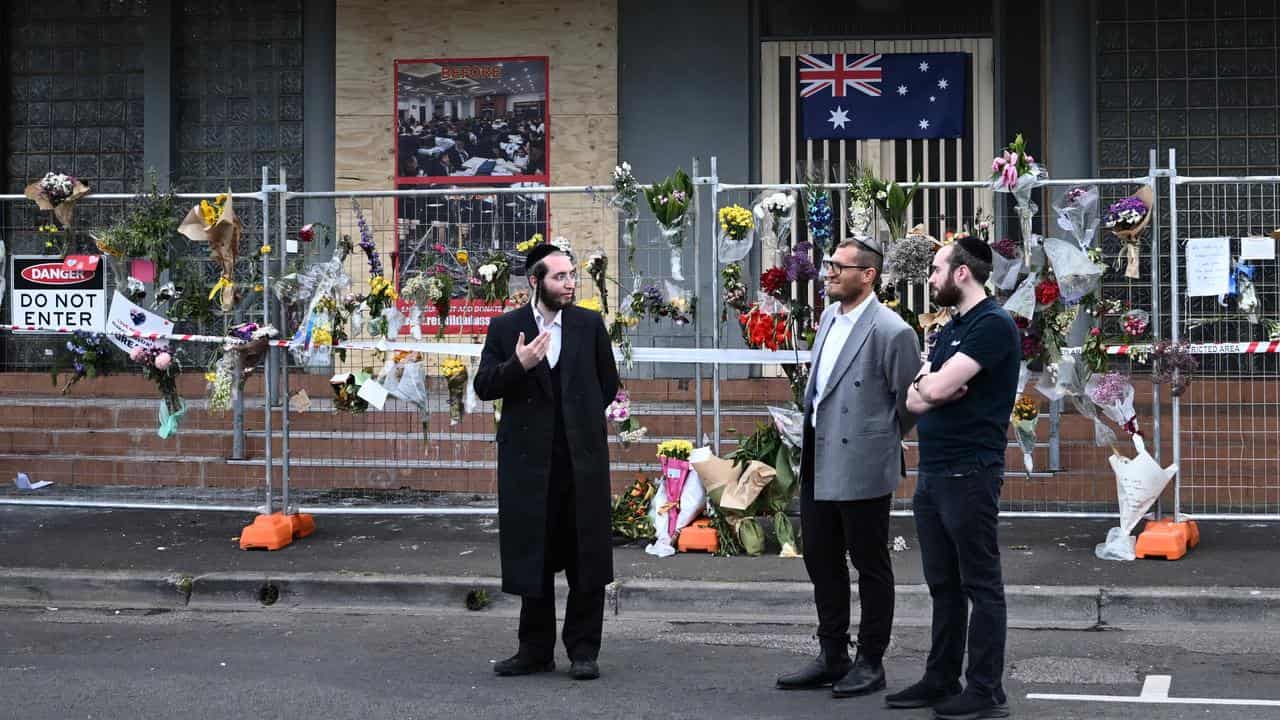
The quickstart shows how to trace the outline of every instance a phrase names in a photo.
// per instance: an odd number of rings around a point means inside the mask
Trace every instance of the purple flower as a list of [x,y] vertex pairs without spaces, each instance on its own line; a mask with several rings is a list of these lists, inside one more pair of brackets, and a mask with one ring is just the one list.
[[783,257],[783,268],[786,272],[788,280],[792,282],[802,282],[816,279],[820,276],[812,260],[812,253],[813,245],[808,242],[800,242],[795,245],[794,251]]
[[383,272],[383,266],[376,250],[372,232],[367,223],[359,204],[353,199],[352,203],[361,239],[359,245],[366,255],[369,263],[371,276],[381,276]]

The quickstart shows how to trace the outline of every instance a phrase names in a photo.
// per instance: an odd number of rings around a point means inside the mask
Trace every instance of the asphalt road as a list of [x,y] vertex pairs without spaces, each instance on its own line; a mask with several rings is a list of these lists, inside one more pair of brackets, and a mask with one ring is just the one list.
[[[932,717],[928,711],[892,711],[882,708],[882,695],[835,701],[825,692],[782,692],[772,689],[774,676],[800,663],[815,650],[811,627],[767,623],[729,624],[608,620],[599,681],[570,681],[561,649],[557,673],[523,678],[497,678],[489,665],[514,651],[515,618],[491,612],[406,615],[318,614],[282,611],[232,613],[76,611],[0,609],[0,683],[5,695],[0,717],[27,720],[178,718],[190,720],[260,717],[291,718],[647,718],[691,717],[776,718],[846,717],[915,719]],[[1006,686],[1015,718],[1275,718],[1280,707],[1130,704],[1028,699],[1028,692],[1137,696],[1147,675],[1170,675],[1170,697],[1280,700],[1280,631],[1262,626],[1210,627],[1201,625],[1137,631],[1011,631]],[[912,682],[920,674],[928,644],[927,628],[899,627],[886,662],[891,690]]]

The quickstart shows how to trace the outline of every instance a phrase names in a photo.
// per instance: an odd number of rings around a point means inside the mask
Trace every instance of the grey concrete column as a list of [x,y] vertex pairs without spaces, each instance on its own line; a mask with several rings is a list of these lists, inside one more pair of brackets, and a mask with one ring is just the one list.
[[1050,71],[1045,73],[1046,119],[1046,159],[1053,174],[1058,177],[1095,177],[1094,159],[1092,71],[1093,39],[1089,3],[1044,1],[1043,19],[1046,29],[1046,64]]
[[147,185],[147,176],[154,173],[161,191],[169,188],[175,153],[175,94],[173,86],[174,46],[174,0],[160,0],[149,4],[146,20],[146,29],[143,52],[144,58],[144,154],[143,162],[144,190]]
[[[336,6],[334,0],[320,0],[305,3],[303,15],[304,91],[303,123],[304,143],[304,171],[301,179],[304,189],[312,191],[333,191],[335,182],[336,44]],[[311,200],[304,204],[304,222],[323,222],[336,230],[334,218],[334,203],[330,200],[321,201]],[[297,179],[290,179],[291,189],[297,190]]]

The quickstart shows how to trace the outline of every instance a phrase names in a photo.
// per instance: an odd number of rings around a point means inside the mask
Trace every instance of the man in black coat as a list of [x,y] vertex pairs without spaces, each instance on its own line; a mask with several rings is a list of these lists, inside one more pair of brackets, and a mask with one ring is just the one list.
[[562,638],[571,663],[570,676],[583,680],[599,677],[597,661],[601,640],[605,586],[613,580],[609,465],[605,411],[617,391],[618,373],[601,314],[573,305],[576,275],[572,258],[548,243],[532,250],[525,261],[534,300],[491,321],[473,387],[484,400],[503,399],[503,412],[497,433],[500,539],[503,591],[522,596],[517,654],[493,666],[498,675],[521,675],[554,670],[555,623],[554,574],[563,568],[570,588]]

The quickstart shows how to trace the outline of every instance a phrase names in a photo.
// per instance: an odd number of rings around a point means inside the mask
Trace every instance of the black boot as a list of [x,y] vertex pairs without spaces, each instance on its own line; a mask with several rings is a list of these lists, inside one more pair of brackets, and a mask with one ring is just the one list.
[[850,671],[832,686],[832,696],[837,698],[854,697],[884,689],[886,684],[885,675],[881,658],[867,655],[859,651]]
[[845,676],[853,666],[848,653],[848,636],[842,639],[819,638],[822,650],[817,657],[797,672],[777,677],[776,688],[786,690],[815,689],[830,686]]
[[518,676],[553,671],[555,667],[553,658],[542,658],[522,647],[516,654],[509,658],[496,662],[493,667],[494,672],[500,676]]

